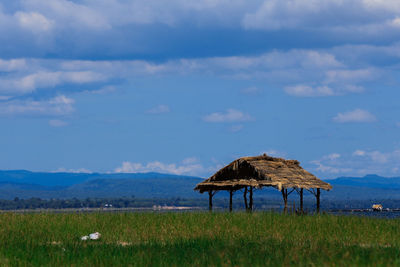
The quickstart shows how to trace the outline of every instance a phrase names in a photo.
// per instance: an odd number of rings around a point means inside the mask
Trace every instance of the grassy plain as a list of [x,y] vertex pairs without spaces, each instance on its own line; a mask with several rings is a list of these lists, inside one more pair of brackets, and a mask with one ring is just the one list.
[[[37,214],[22,214],[8,213],[0,214],[0,266],[192,266],[286,266],[290,265],[311,266],[391,266],[400,265],[400,220],[326,215],[314,216],[286,215],[268,212],[242,213],[226,213],[188,212],[186,213],[94,213],[60,214],[43,213]],[[102,233],[101,240],[81,241],[80,237],[96,231]]]

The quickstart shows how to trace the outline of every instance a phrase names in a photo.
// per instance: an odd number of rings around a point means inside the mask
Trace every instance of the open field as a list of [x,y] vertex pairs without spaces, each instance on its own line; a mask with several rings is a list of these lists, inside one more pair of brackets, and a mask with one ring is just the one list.
[[[7,266],[133,266],[154,265],[158,266],[205,265],[223,266],[236,265],[275,265],[279,266],[294,265],[334,266],[353,265],[400,265],[400,220],[394,219],[390,220],[358,217],[324,215],[318,216],[300,216],[258,212],[252,213],[226,213],[188,212],[186,213],[100,213],[54,214],[49,213],[33,214],[22,214],[8,213],[0,214],[0,266]],[[80,237],[96,231],[102,234],[101,240],[81,241]]]

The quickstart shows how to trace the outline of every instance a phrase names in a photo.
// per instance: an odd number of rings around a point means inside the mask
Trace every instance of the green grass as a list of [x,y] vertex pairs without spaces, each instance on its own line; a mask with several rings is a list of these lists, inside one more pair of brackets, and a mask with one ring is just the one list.
[[[10,213],[0,214],[0,266],[192,266],[259,266],[263,265],[282,266],[292,265],[309,266],[389,266],[400,265],[400,221],[395,219],[381,219],[324,215],[318,216],[307,216],[285,215],[273,213],[212,213],[121,213],[65,214],[16,214]],[[102,236],[99,241],[81,241],[80,237],[95,231],[101,232]]]

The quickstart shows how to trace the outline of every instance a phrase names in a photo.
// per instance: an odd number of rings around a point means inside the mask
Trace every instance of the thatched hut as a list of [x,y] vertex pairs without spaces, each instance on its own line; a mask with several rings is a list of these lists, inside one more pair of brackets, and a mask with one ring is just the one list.
[[[232,210],[232,197],[234,192],[240,190],[244,189],[244,196],[245,206],[247,210],[252,210],[253,206],[253,188],[261,189],[263,187],[273,187],[281,191],[284,200],[285,210],[287,209],[287,202],[289,194],[295,191],[300,195],[300,209],[303,210],[303,189],[307,190],[316,197],[317,205],[317,210],[319,213],[320,205],[320,197],[321,189],[329,191],[333,186],[319,179],[312,174],[302,168],[297,160],[286,160],[282,158],[275,158],[265,154],[261,156],[249,157],[243,157],[238,159],[221,169],[212,176],[196,186],[194,190],[198,190],[201,193],[208,192],[209,196],[209,209],[212,210],[212,198],[217,191],[225,190],[230,192],[230,202],[229,209]],[[249,193],[249,202],[246,194]]]

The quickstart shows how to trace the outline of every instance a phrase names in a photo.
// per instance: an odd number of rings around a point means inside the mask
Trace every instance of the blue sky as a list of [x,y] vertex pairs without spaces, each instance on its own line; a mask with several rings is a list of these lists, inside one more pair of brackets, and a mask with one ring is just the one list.
[[400,176],[400,2],[396,0],[293,0],[289,1],[199,0],[142,1],[92,0],[69,1],[63,0],[0,0],[0,169],[25,169],[37,171],[106,172],[137,172],[154,171],[207,177],[219,168],[240,156],[266,154],[299,160],[305,168],[322,178],[332,178],[345,175],[360,176],[371,173],[387,176]]

